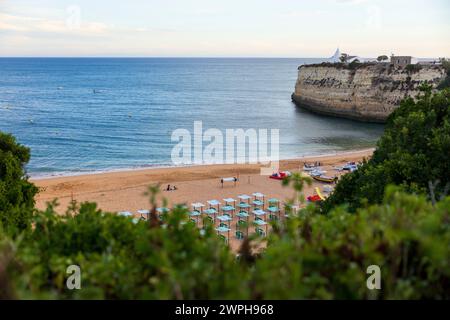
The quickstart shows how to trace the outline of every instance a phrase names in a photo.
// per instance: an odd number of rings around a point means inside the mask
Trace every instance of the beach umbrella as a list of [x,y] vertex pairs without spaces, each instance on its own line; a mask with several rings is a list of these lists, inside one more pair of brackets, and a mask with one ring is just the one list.
[[[265,225],[266,233],[267,236],[268,232],[268,223],[262,220],[259,219],[254,221],[254,224],[259,227],[264,227]],[[258,230],[257,228],[256,230]]]
[[199,211],[201,213],[203,209],[203,207],[204,207],[206,206],[202,203],[198,202],[196,203],[192,203],[193,210],[195,211]]
[[228,224],[231,220],[232,222],[232,218],[230,216],[226,215],[220,215],[222,216],[218,216],[217,219],[218,220],[222,223]]
[[248,220],[249,216],[248,212],[247,212],[243,210],[242,210],[235,215],[239,218],[239,219],[237,223],[237,226],[239,226],[239,221],[245,221],[242,219],[245,219],[246,226],[247,232],[247,236],[248,234]]
[[220,226],[215,229],[218,233],[218,234],[227,233],[227,241],[229,244],[230,235],[230,231],[232,230],[228,227]]
[[243,202],[239,204],[238,203],[238,207],[242,209],[246,209],[251,208],[251,205],[247,203]]
[[253,213],[255,216],[255,221],[257,217],[264,217],[266,215],[266,211],[259,209],[255,210],[254,209]]
[[137,213],[142,217],[140,218],[148,219],[148,217],[150,213],[150,211],[149,210],[141,209],[142,210],[138,210]]
[[264,203],[265,195],[261,193],[257,192],[252,194],[254,196],[253,205],[255,205],[257,207],[262,207],[264,210]]
[[219,210],[219,208],[221,204],[218,200],[210,200],[206,202],[209,204],[210,208],[216,207],[218,212]]
[[246,200],[248,203],[251,198],[250,196],[243,194],[244,195],[239,195],[238,197],[241,201],[245,202]]
[[198,225],[199,219],[200,215],[201,217],[201,212],[196,210],[192,211],[189,214],[190,217],[195,219],[197,225]]
[[236,202],[236,200],[232,198],[227,198],[222,200],[225,202],[225,205],[231,205],[233,206]]
[[213,216],[215,219],[215,216],[217,212],[217,210],[213,208],[210,208],[203,211],[203,213],[207,214],[209,216]]
[[133,213],[132,213],[128,211],[120,211],[122,212],[118,212],[119,217],[120,216],[127,217],[134,217]]
[[225,203],[225,206],[224,206],[220,209],[224,212],[222,213],[230,213],[233,218],[233,216],[235,211],[235,207],[234,205],[236,201],[235,199],[231,198],[225,198],[227,199],[223,199]]
[[233,214],[235,210],[235,207],[231,206],[225,206],[221,208],[222,211],[224,215],[229,214],[230,214],[232,218],[233,216]]
[[272,198],[268,200],[268,202],[269,204],[279,206],[280,200],[276,198]]

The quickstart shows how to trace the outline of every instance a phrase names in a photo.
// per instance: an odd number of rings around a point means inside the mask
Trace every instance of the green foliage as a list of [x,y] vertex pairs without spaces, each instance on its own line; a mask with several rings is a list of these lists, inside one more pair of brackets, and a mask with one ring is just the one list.
[[364,65],[357,59],[354,60],[350,63],[348,67],[349,67],[350,70],[355,70],[362,65]]
[[351,213],[366,203],[381,203],[385,188],[389,183],[399,186],[408,192],[427,194],[432,184],[436,197],[447,193],[450,182],[450,163],[447,158],[450,153],[450,90],[445,90],[434,94],[430,93],[430,88],[426,88],[424,93],[416,102],[411,98],[405,99],[401,104],[389,117],[385,131],[379,142],[372,158],[361,165],[358,170],[343,177],[337,185],[333,193],[324,204],[323,208],[326,213],[338,205],[347,204]]
[[446,72],[446,78],[439,84],[437,88],[440,90],[447,88],[450,88],[450,61],[449,59],[442,58],[440,61]]
[[348,61],[349,57],[350,56],[346,53],[342,53],[340,57],[339,58],[340,62],[342,63],[346,63]]
[[[450,290],[450,268],[450,229],[449,218],[450,198],[445,199],[434,207],[423,197],[403,194],[392,188],[387,191],[384,203],[359,210],[356,215],[352,215],[342,208],[335,209],[328,215],[317,215],[309,209],[302,211],[299,219],[289,219],[284,227],[278,233],[274,233],[263,258],[257,262],[255,276],[256,289],[266,299],[373,299],[449,299]],[[369,265],[376,265],[381,268],[382,278],[382,291],[369,291],[365,285],[367,277],[366,270]]]
[[440,62],[448,74],[450,71],[450,59],[442,58],[441,57]]
[[409,73],[415,73],[421,70],[422,68],[423,67],[419,64],[408,64],[405,68],[405,70]]
[[34,196],[38,189],[26,179],[24,168],[25,164],[29,161],[30,157],[29,149],[17,143],[14,136],[0,132],[0,226],[11,231],[18,230],[22,230],[30,226],[30,220],[34,209]]
[[[256,256],[250,249],[257,240],[243,240],[238,261],[224,243],[219,240],[211,226],[200,232],[194,224],[185,223],[188,219],[185,209],[178,208],[164,218],[165,226],[144,221],[134,223],[131,219],[98,211],[94,204],[84,204],[64,216],[57,216],[51,204],[47,210],[36,215],[35,228],[14,241],[0,233],[0,265],[5,267],[7,275],[0,273],[0,298],[94,299],[306,299],[450,299],[450,224],[450,198],[444,199],[433,206],[423,197],[402,194],[397,189],[389,189],[383,204],[359,210],[357,215],[350,214],[343,208],[337,208],[328,215],[317,214],[313,205],[284,221],[275,223],[267,242],[267,250]],[[68,290],[65,286],[67,267],[73,264],[80,265],[82,279],[81,290]],[[368,290],[366,286],[367,268],[370,264],[381,267],[382,290]],[[293,184],[298,191],[304,183],[295,178]]]
[[[35,228],[29,232],[16,244],[15,260],[21,268],[10,268],[11,277],[17,279],[15,295],[28,298],[146,299],[188,299],[213,297],[225,299],[243,297],[246,293],[234,277],[241,274],[240,267],[226,245],[217,238],[211,225],[201,232],[195,225],[189,223],[181,224],[187,219],[186,212],[182,209],[176,209],[166,217],[166,227],[159,225],[150,226],[150,222],[142,221],[135,223],[129,218],[122,217],[97,210],[95,204],[86,203],[74,211],[75,215],[58,216],[51,205],[46,212],[38,213],[35,218]],[[66,268],[72,264],[79,265],[82,271],[82,290],[66,290]]]
[[377,57],[377,61],[380,62],[389,60],[389,57],[385,55],[382,55]]

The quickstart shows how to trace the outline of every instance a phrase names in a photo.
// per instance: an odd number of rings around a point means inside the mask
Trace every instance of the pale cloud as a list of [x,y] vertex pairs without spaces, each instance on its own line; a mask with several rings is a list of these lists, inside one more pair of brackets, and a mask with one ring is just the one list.
[[25,16],[13,15],[2,13],[0,13],[0,31],[26,32],[41,33],[66,34],[93,35],[104,34],[111,28],[108,25],[100,22],[81,22],[79,28],[70,28],[65,20],[49,19]]
[[350,5],[357,5],[369,2],[368,0],[335,0],[335,2],[339,4]]
[[450,26],[445,12],[449,12],[450,6],[442,0],[437,0],[428,6],[422,6],[422,0],[404,2],[384,0],[320,0],[316,1],[242,0],[213,1],[207,0],[154,0],[150,1],[90,0],[46,0],[39,6],[32,0],[0,0],[0,56],[208,56],[264,56],[289,57],[330,56],[338,45],[347,52],[369,57],[388,52],[402,53],[417,56],[450,55],[450,47],[447,40],[450,33]]

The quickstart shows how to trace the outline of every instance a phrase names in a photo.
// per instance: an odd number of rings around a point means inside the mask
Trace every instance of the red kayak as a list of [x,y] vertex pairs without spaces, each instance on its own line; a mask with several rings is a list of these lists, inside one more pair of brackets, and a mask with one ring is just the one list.
[[280,171],[282,172],[275,173],[270,176],[271,179],[282,180],[290,176],[291,174],[290,172],[286,171]]
[[313,202],[317,202],[322,201],[322,200],[319,195],[314,195],[312,196],[308,196],[307,199],[308,201]]

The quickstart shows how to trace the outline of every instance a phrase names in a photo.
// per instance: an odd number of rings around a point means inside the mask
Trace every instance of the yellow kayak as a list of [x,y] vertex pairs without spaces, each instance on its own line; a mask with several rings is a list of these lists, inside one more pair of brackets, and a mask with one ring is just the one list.
[[323,176],[313,176],[313,179],[317,180],[317,181],[329,183],[337,182],[338,178],[337,177],[333,177],[325,176],[321,175]]

